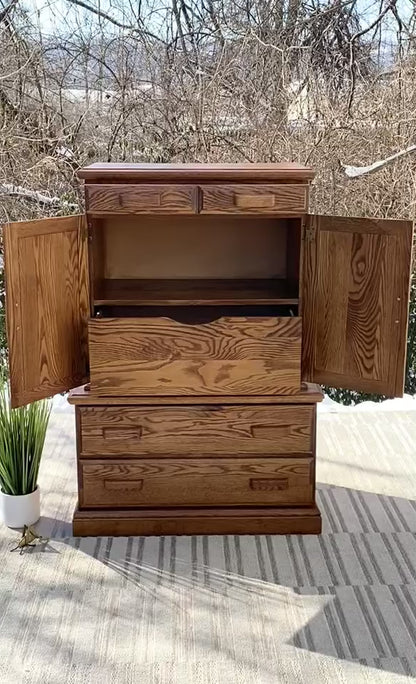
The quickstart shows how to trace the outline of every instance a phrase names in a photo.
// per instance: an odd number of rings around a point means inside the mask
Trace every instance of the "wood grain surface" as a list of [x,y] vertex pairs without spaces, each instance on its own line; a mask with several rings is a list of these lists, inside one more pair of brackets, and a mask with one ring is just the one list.
[[281,318],[256,318],[228,317],[207,324],[187,325],[167,318],[117,319],[90,320],[89,337],[91,380],[91,390],[98,395],[190,395],[231,394],[235,395],[290,394],[300,392],[301,319],[295,317]]
[[184,459],[180,458],[101,461],[80,460],[82,486],[80,493],[80,507],[106,507],[187,506],[203,505],[207,506],[254,505],[289,505],[313,503],[312,457],[287,458],[215,458]]
[[87,343],[88,279],[86,269],[86,248],[82,230],[84,216],[73,216],[14,223],[4,226],[7,320],[12,407],[18,406],[68,390],[87,380]]
[[234,180],[248,182],[274,181],[287,182],[307,182],[313,178],[315,174],[311,168],[292,162],[268,163],[181,163],[177,164],[167,163],[146,163],[140,164],[115,162],[117,163],[95,163],[77,171],[78,177],[86,179],[87,181],[118,182],[122,181],[143,182],[149,181],[164,182],[174,179],[183,182]]
[[105,279],[96,287],[94,305],[143,306],[236,305],[289,304],[297,304],[299,300],[298,283],[280,278],[272,279],[257,279]]
[[310,453],[314,449],[312,443],[314,411],[314,405],[288,405],[284,406],[268,406],[160,407],[114,406],[80,407],[81,425],[81,441],[80,452],[83,456],[126,455],[138,455],[158,454],[162,457],[171,455],[258,454],[271,454]]
[[105,261],[102,271],[107,279],[141,278],[158,280],[165,279],[237,279],[286,278],[286,241],[290,239],[293,227],[286,218],[242,215],[223,215],[220,220],[216,215],[145,215],[124,214],[103,216],[101,220],[102,226],[95,236],[103,242],[102,254]]
[[170,509],[157,508],[138,510],[81,510],[77,508],[74,514],[73,529],[74,536],[98,536],[108,535],[112,536],[157,535],[193,535],[210,534],[214,535],[241,534],[320,534],[322,525],[320,512],[316,505],[297,507],[218,508]]
[[248,187],[244,185],[214,185],[201,187],[202,195],[201,213],[227,214],[229,213],[278,215],[291,216],[302,215],[307,209],[308,187],[304,185],[280,184],[282,185],[253,185]]
[[108,184],[110,185],[86,185],[85,189],[86,195],[86,204],[87,212],[97,215],[113,214],[168,213],[178,213],[191,214],[197,212],[197,188],[190,185],[181,186],[173,184],[163,186],[159,185],[136,185],[132,184],[122,185]]
[[302,299],[303,325],[303,352],[302,373],[304,379],[332,386],[398,396],[403,393],[408,311],[408,302],[412,238],[412,225],[410,221],[311,216],[308,220],[303,248]]
[[88,240],[88,265],[90,292],[90,307],[91,315],[94,315],[94,309],[96,292],[100,290],[105,276],[104,271],[107,257],[105,240],[103,239],[104,229],[104,219],[99,217],[94,217],[87,214]]
[[275,405],[288,404],[292,405],[311,404],[323,401],[324,395],[319,385],[308,383],[302,383],[299,392],[291,395],[229,395],[217,396],[213,395],[207,396],[199,395],[189,396],[185,398],[181,396],[164,396],[163,398],[155,396],[114,396],[108,397],[96,395],[89,390],[85,391],[85,386],[77,387],[69,393],[68,402],[79,407],[92,405],[101,406],[159,406],[194,405],[199,406],[204,405],[215,406],[219,404],[232,405]]

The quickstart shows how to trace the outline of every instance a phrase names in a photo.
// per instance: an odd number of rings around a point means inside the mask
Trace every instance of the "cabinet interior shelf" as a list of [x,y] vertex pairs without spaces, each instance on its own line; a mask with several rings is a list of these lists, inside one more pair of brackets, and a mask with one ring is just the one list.
[[299,283],[281,279],[153,279],[104,279],[95,286],[94,305],[130,306],[173,306],[206,305],[259,305],[276,304],[295,305],[299,303],[298,288]]

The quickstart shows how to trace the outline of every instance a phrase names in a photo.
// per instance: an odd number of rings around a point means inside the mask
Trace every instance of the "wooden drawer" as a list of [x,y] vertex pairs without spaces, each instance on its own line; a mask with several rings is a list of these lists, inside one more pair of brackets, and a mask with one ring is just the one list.
[[86,508],[127,507],[187,506],[284,505],[313,503],[313,461],[312,457],[294,458],[281,458],[276,459],[270,458],[211,458],[189,459],[153,459],[105,461],[80,461],[81,486],[80,491],[80,507]]
[[129,184],[93,185],[89,184],[85,186],[87,212],[97,215],[114,214],[134,214],[149,213],[154,214],[169,213],[192,214],[197,212],[197,186],[185,185],[139,185]]
[[148,407],[133,406],[83,407],[79,408],[81,435],[79,450],[82,456],[94,457],[132,455],[136,456],[157,454],[161,457],[240,454],[275,454],[312,453],[315,407],[306,405],[256,406],[220,406]]
[[307,211],[308,186],[299,184],[263,185],[247,185],[222,185],[202,186],[202,204],[201,213],[208,214],[275,214],[288,216],[295,215],[299,216]]
[[301,319],[297,317],[275,318],[270,317],[258,318],[229,317],[203,324],[189,325],[166,318],[121,318],[89,320],[89,335],[91,389],[95,394],[104,396],[159,395],[261,395],[294,394],[300,391],[301,333]]

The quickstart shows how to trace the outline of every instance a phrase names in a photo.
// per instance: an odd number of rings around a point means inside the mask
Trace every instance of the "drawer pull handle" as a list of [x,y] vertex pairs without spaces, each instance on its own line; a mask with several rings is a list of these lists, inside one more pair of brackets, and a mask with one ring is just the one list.
[[[157,208],[161,206],[161,193],[153,194],[149,194],[143,193],[143,197],[139,195],[134,198],[136,202],[139,207],[143,206],[147,206],[150,208]],[[118,204],[120,208],[126,207],[125,198],[127,197],[128,202],[127,207],[130,199],[130,205],[131,203],[131,197],[129,197],[129,193],[119,192],[117,196]]]
[[275,195],[235,195],[235,203],[237,207],[244,208],[270,208],[274,207],[275,203]]
[[110,480],[106,479],[108,480],[104,480],[104,488],[111,491],[141,491],[143,487],[143,479],[133,480]]
[[142,431],[141,427],[125,428],[107,427],[103,429],[103,435],[104,439],[108,441],[115,440],[122,440],[135,441],[140,439],[142,435]]
[[[275,439],[282,435],[282,430],[282,426],[272,425],[253,425],[251,428],[251,434],[253,438],[262,439]],[[283,429],[284,430],[285,425]]]
[[288,478],[274,478],[270,479],[262,478],[250,478],[250,489],[257,491],[271,491],[275,490],[279,491],[287,489],[289,485]]

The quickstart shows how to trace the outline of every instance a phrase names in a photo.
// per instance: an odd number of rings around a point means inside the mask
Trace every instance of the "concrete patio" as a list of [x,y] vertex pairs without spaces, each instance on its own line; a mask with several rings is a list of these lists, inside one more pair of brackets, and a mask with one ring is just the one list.
[[9,683],[192,684],[241,684],[377,682],[391,684],[415,680],[416,668],[416,401],[344,410],[321,407],[318,422],[318,499],[324,519],[324,533],[319,537],[252,537],[72,538],[70,522],[76,498],[74,421],[71,408],[62,400],[57,402],[51,420],[40,478],[43,517],[36,529],[52,538],[49,544],[20,554],[8,552],[18,535],[4,527],[0,527],[0,683]]

